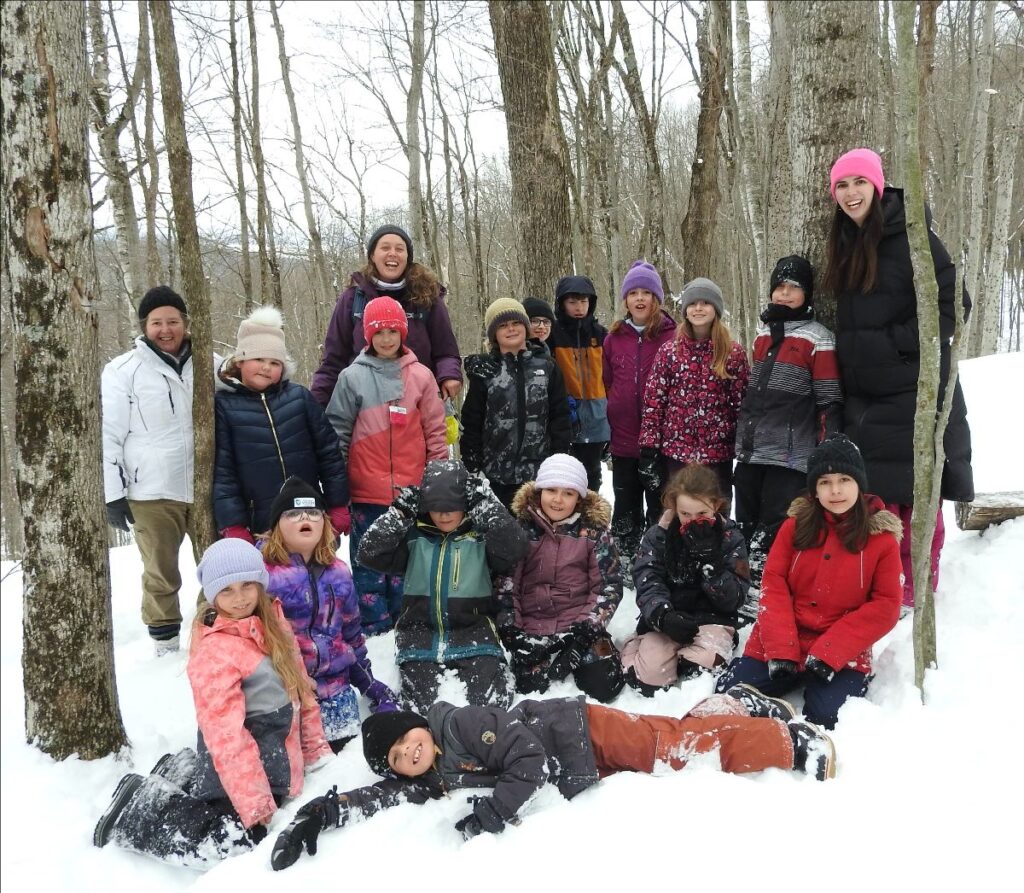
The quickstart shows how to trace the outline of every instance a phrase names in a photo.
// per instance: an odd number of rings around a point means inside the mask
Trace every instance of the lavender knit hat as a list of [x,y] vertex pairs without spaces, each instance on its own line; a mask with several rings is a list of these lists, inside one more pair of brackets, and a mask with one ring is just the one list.
[[586,498],[588,491],[588,480],[586,470],[580,461],[568,454],[558,453],[547,458],[541,464],[536,477],[535,485],[536,489],[555,488],[575,489],[581,498]]
[[653,265],[643,260],[638,260],[633,263],[623,279],[620,293],[620,297],[624,300],[629,291],[636,288],[643,288],[648,290],[658,299],[659,303],[664,301],[663,283],[660,276]]
[[258,582],[266,588],[269,584],[269,576],[261,552],[254,546],[243,539],[235,538],[226,538],[213,543],[205,552],[197,568],[197,574],[207,601],[212,604],[218,593],[233,582]]

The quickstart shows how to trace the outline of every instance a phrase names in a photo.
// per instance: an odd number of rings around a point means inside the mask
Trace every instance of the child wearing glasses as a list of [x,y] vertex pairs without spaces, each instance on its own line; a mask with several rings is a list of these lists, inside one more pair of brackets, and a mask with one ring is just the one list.
[[272,504],[270,514],[271,530],[259,545],[269,574],[268,594],[279,600],[297,640],[306,670],[315,685],[315,694],[328,743],[335,753],[360,732],[360,718],[357,691],[369,699],[371,713],[395,711],[395,696],[383,682],[374,679],[360,619],[359,606],[349,568],[334,552],[334,533],[326,515],[323,494],[295,476],[287,481]]

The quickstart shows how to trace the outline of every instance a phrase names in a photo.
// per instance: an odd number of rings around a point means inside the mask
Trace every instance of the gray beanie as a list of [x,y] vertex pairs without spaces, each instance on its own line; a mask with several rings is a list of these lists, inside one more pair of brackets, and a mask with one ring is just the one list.
[[265,589],[269,584],[269,576],[261,553],[255,546],[242,539],[236,538],[225,538],[214,543],[206,550],[197,568],[197,574],[207,601],[212,604],[218,593],[230,584],[237,582],[259,582]]
[[720,319],[724,314],[724,302],[721,289],[712,280],[702,277],[698,277],[686,284],[679,300],[679,311],[684,312],[689,305],[698,301],[706,301],[714,306]]

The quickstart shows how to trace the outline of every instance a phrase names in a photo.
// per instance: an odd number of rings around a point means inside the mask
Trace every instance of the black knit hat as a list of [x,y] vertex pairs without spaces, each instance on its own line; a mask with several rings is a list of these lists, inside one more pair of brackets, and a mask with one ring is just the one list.
[[448,460],[432,460],[426,464],[421,482],[421,493],[419,507],[421,512],[433,511],[438,512],[467,511],[466,487],[468,478],[468,471],[459,460]]
[[324,498],[320,490],[312,486],[297,476],[291,476],[284,483],[279,493],[271,504],[270,513],[270,530],[275,528],[283,512],[296,508],[319,509],[326,512],[326,506]]
[[528,316],[531,318],[539,317],[547,319],[554,323],[554,314],[550,305],[545,301],[532,295],[523,300],[522,304]]
[[593,299],[590,304],[592,309],[598,295],[591,279],[585,276],[564,276],[557,282],[555,293],[556,304],[560,304],[567,295],[579,295],[588,296]]
[[366,718],[362,724],[363,749],[366,760],[372,770],[382,776],[393,774],[388,762],[388,754],[393,745],[405,734],[414,728],[429,728],[427,721],[419,714],[409,711],[393,711],[374,714]]
[[188,315],[187,307],[181,296],[170,287],[162,285],[151,288],[146,292],[138,306],[138,319],[143,322],[153,310],[162,307],[171,307],[179,310],[184,317]]
[[410,237],[406,231],[399,226],[387,224],[379,227],[373,232],[367,243],[367,257],[371,261],[374,250],[379,239],[385,235],[395,235],[399,237],[404,241],[407,251],[407,264],[411,266],[414,261],[414,256],[413,245]]
[[837,433],[831,435],[815,448],[808,461],[807,485],[810,492],[814,492],[820,477],[831,473],[848,475],[856,481],[862,493],[868,489],[866,469],[859,449],[856,444],[844,434]]
[[813,306],[814,270],[810,262],[800,255],[791,255],[778,259],[770,279],[769,297],[780,284],[788,281],[803,289],[806,306]]

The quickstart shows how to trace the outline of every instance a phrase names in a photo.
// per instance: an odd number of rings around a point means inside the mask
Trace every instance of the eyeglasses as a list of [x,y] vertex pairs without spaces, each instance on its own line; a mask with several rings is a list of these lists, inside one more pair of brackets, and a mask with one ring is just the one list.
[[544,318],[531,318],[530,321],[531,326],[545,328],[549,328],[553,325],[550,319]]
[[322,520],[325,514],[323,510],[302,508],[303,509],[291,509],[285,510],[282,514],[283,518],[290,521],[300,521],[304,520],[315,521]]

